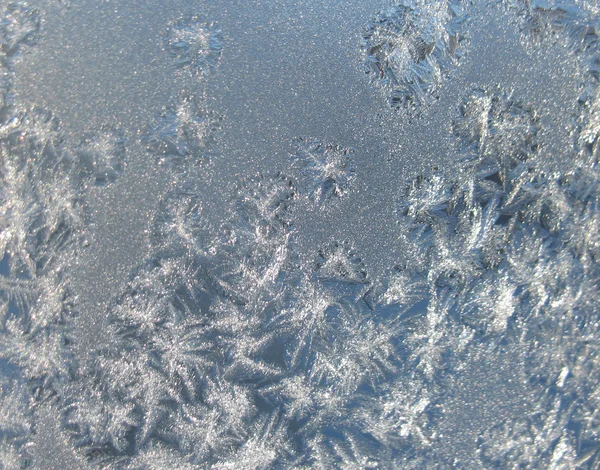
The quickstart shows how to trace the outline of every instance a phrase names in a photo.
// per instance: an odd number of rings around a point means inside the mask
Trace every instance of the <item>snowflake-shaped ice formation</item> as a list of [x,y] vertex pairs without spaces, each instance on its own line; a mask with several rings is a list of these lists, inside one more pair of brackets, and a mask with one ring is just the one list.
[[195,75],[206,75],[217,67],[223,46],[223,40],[221,30],[216,23],[207,21],[203,16],[189,16],[176,21],[169,26],[163,42],[167,50],[176,60],[176,66],[181,69],[188,70]]
[[72,162],[59,129],[59,122],[52,114],[38,109],[34,109],[19,114],[9,125],[0,128],[0,251],[10,253],[14,261],[21,264],[31,277],[44,272],[59,251],[75,240],[74,234],[80,232],[84,222],[84,213],[77,187],[78,181],[72,169]]
[[191,187],[182,187],[169,192],[160,204],[159,213],[155,220],[152,236],[152,244],[157,251],[166,250],[170,253],[194,253],[199,255],[204,254],[210,249],[209,242],[210,227],[207,223],[202,210],[202,198],[200,192]]
[[372,80],[386,91],[389,97],[389,103],[392,108],[419,108],[433,100],[444,76],[448,71],[449,67],[461,57],[461,47],[465,37],[462,27],[467,18],[460,0],[446,0],[439,2],[430,2],[417,0],[398,3],[379,13],[363,33],[362,48],[366,55],[366,69]]
[[538,125],[535,114],[530,107],[513,99],[509,93],[499,89],[492,90],[476,89],[470,95],[459,107],[459,117],[453,121],[453,131],[459,139],[459,149],[466,157],[479,159],[481,170],[487,173],[486,177],[491,180],[497,179],[504,185],[507,181],[509,172],[536,152],[538,146],[537,141]]
[[564,44],[576,51],[583,51],[598,40],[593,26],[596,21],[593,17],[596,12],[593,6],[583,5],[576,0],[509,0],[504,2],[508,9],[517,14],[518,27],[523,37],[526,47],[532,46],[537,48],[543,41],[558,42],[561,37],[566,40]]
[[[573,166],[568,174],[557,173],[539,149],[531,146],[532,133],[517,131],[518,139],[509,138],[515,129],[530,129],[536,113],[524,103],[476,91],[473,96],[485,96],[487,102],[496,102],[506,115],[492,113],[501,125],[490,145],[479,145],[489,126],[488,113],[474,113],[481,119],[458,119],[466,152],[477,154],[463,164],[463,172],[454,179],[438,174],[416,179],[410,186],[401,211],[401,224],[414,235],[414,256],[403,263],[411,270],[400,271],[392,277],[384,301],[419,302],[426,298],[426,307],[409,309],[407,319],[411,332],[405,340],[411,347],[415,369],[429,378],[448,365],[448,351],[457,352],[493,339],[526,348],[529,358],[525,368],[533,390],[540,385],[544,395],[535,409],[527,416],[492,425],[478,440],[480,461],[487,466],[582,468],[598,456],[594,453],[598,432],[596,385],[592,385],[582,367],[597,368],[596,349],[588,346],[585,339],[597,336],[594,301],[598,296],[597,281],[600,274],[595,260],[598,253],[598,173],[596,101],[584,103],[574,147],[566,152]],[[503,177],[490,177],[489,166],[497,163],[499,151],[523,157],[507,161]],[[411,289],[415,295],[397,294],[396,280],[400,274],[401,287]],[[581,425],[584,430],[575,438],[571,431]]]
[[148,150],[158,157],[162,163],[178,164],[202,161],[216,151],[216,135],[220,128],[221,118],[218,114],[205,108],[200,99],[196,97],[184,97],[177,106],[166,110],[158,117],[156,123],[148,129],[142,139]]
[[116,181],[119,175],[123,171],[125,164],[124,160],[125,154],[125,137],[123,132],[119,130],[107,127],[98,131],[85,133],[76,147],[75,152],[77,160],[77,166],[83,179],[88,179],[93,181],[95,185],[102,186]]
[[302,191],[310,197],[316,204],[320,206],[330,199],[343,197],[349,189],[354,178],[355,171],[351,157],[352,150],[338,145],[323,142],[319,139],[301,138],[296,140],[296,152],[292,155],[293,163]]
[[[568,413],[560,409],[560,402],[543,403],[542,410],[516,418],[508,419],[485,430],[479,437],[477,442],[479,455],[482,463],[494,466],[504,466],[508,463],[514,468],[538,468],[542,467],[559,469],[578,468],[586,468],[586,464],[591,456],[582,457],[577,455],[575,439],[575,433],[568,429]],[[542,402],[547,402],[549,397],[542,397]]]

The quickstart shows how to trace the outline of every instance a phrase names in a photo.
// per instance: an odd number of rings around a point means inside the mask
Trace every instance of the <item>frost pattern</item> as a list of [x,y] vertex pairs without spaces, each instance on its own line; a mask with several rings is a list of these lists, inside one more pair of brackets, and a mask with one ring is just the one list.
[[[341,458],[337,438],[329,438],[322,432],[331,427],[350,433],[359,446],[361,431],[354,425],[349,432],[345,427],[354,420],[340,405],[363,387],[372,388],[398,367],[392,339],[396,331],[394,324],[376,317],[363,297],[370,286],[360,259],[347,244],[339,243],[323,249],[315,258],[318,278],[311,278],[297,268],[292,242],[293,230],[288,221],[297,193],[292,180],[282,175],[252,178],[240,186],[238,198],[233,203],[235,216],[218,229],[203,225],[202,208],[195,193],[188,187],[169,193],[157,218],[155,236],[156,255],[148,264],[141,267],[111,310],[111,323],[116,338],[114,347],[100,354],[96,363],[88,365],[97,371],[94,379],[77,374],[76,381],[81,386],[78,401],[65,407],[65,416],[73,432],[73,441],[92,462],[116,462],[131,453],[161,452],[166,460],[176,448],[184,465],[211,466],[218,468],[263,468],[291,464],[304,454],[305,465],[313,465],[325,451],[333,463]],[[291,437],[298,425],[302,430],[295,445]],[[367,461],[357,455],[357,462]]]
[[[3,370],[2,379],[13,369],[20,371],[13,373],[25,383],[12,397],[27,396],[36,401],[46,400],[60,389],[68,377],[71,360],[66,344],[68,331],[67,321],[73,314],[73,300],[64,271],[66,261],[72,257],[83,241],[85,213],[79,190],[80,185],[56,118],[43,110],[20,111],[10,122],[0,128],[0,251],[3,255],[3,272],[0,278],[0,361]],[[28,462],[27,450],[31,436],[23,430],[17,437],[2,430],[3,462],[10,468],[20,468]],[[2,419],[8,419],[12,414],[7,410]]]
[[[576,0],[505,0],[503,3],[516,14],[516,22],[527,48],[538,48],[544,43],[561,43],[577,54],[585,56],[598,49],[597,20],[598,10],[594,10],[593,2],[582,5]],[[597,73],[597,65],[594,61],[585,65],[591,68],[590,72]]]
[[462,2],[458,0],[446,0],[439,2],[429,2],[418,0],[397,3],[387,9],[380,12],[364,31],[361,45],[366,57],[365,61],[366,71],[374,82],[385,91],[389,98],[389,103],[392,108],[400,108],[419,109],[431,102],[436,96],[442,81],[452,65],[460,59],[465,38],[463,27],[467,19]]
[[[497,425],[484,432],[478,442],[483,465],[517,468],[530,468],[553,465],[557,468],[578,468],[594,456],[578,449],[568,430],[578,426],[586,409],[592,409],[593,387],[584,384],[588,372],[579,375],[570,364],[586,365],[588,371],[595,368],[595,357],[585,339],[597,335],[594,319],[598,276],[597,200],[596,187],[598,162],[587,146],[571,155],[573,170],[568,176],[556,174],[532,144],[533,132],[522,132],[535,129],[535,113],[526,106],[506,97],[478,90],[466,101],[454,126],[467,157],[462,177],[454,180],[438,175],[416,180],[408,189],[407,197],[400,207],[401,220],[414,241],[415,258],[404,264],[412,270],[401,269],[393,277],[384,299],[390,301],[425,298],[428,304],[421,320],[414,317],[413,334],[406,339],[414,347],[412,355],[416,367],[431,379],[452,365],[447,359],[474,344],[491,340],[497,344],[522,345],[531,357],[529,368],[532,383],[557,384],[554,392],[537,400],[539,407],[518,420]],[[508,113],[502,119],[499,114],[493,119],[504,124],[491,134],[496,137],[481,145],[490,113],[489,107],[477,105],[482,98]],[[595,434],[586,424],[586,432],[578,436],[579,447],[587,449],[596,448]],[[581,134],[589,136],[594,114],[590,113]],[[415,292],[412,296],[402,292],[398,297],[398,284]],[[465,109],[477,109],[471,118],[465,118]],[[487,142],[501,147],[492,153]]]
[[453,126],[454,132],[460,139],[462,152],[480,160],[481,164],[480,169],[488,174],[482,175],[488,179],[499,181],[504,185],[508,182],[509,178],[508,172],[520,163],[528,159],[537,149],[537,143],[536,138],[538,127],[533,110],[521,103],[515,102],[509,94],[497,89],[494,94],[484,90],[475,90],[469,98],[460,107],[460,117],[454,120]]
[[297,139],[296,153],[292,156],[300,184],[304,192],[319,206],[325,203],[330,198],[342,198],[350,187],[355,173],[351,158],[351,149],[325,143],[317,139]]
[[12,56],[18,52],[23,45],[31,45],[35,44],[35,36],[40,28],[40,16],[38,11],[29,7],[25,2],[15,2],[7,5],[2,20],[2,30],[1,41],[2,53],[8,57]]
[[156,123],[149,127],[142,139],[149,151],[158,158],[161,163],[169,164],[175,167],[183,167],[187,164],[201,162],[212,154],[216,153],[216,135],[220,128],[221,117],[214,112],[206,109],[200,97],[185,96],[176,107],[166,110],[156,119]]
[[69,391],[68,385],[75,361],[70,346],[71,323],[75,315],[75,297],[70,288],[67,266],[87,242],[85,237],[87,221],[85,191],[89,178],[100,184],[114,181],[123,161],[123,139],[118,132],[106,129],[84,135],[80,142],[69,141],[63,133],[59,119],[50,112],[36,107],[26,107],[14,100],[12,88],[15,61],[23,47],[35,45],[41,21],[38,11],[21,2],[6,5],[0,24],[3,106],[0,112],[0,304],[0,403],[2,419],[0,430],[0,460],[2,468],[26,468],[34,465],[37,439],[44,439],[39,411],[45,404],[61,402],[63,395]]
[[7,123],[12,116],[10,110],[14,104],[12,94],[12,87],[14,76],[14,63],[23,47],[35,45],[41,24],[41,18],[38,10],[30,7],[24,2],[15,2],[3,5],[0,20],[0,96],[2,103],[0,110],[0,123]]
[[98,131],[85,133],[75,150],[80,176],[85,179],[91,179],[95,184],[100,186],[115,182],[119,175],[123,171],[125,163],[125,137],[122,131],[106,127]]
[[[70,324],[76,309],[64,262],[75,255],[85,232],[84,196],[89,180],[101,185],[114,180],[123,163],[123,134],[107,128],[86,134],[76,146],[64,141],[59,121],[47,111],[14,108],[0,126],[0,461],[6,469],[39,465],[29,453],[41,428],[41,407],[50,406],[60,434],[90,468],[398,468],[457,467],[464,463],[445,454],[444,422],[453,417],[448,395],[474,355],[490,357],[516,351],[523,360],[523,387],[531,406],[517,415],[473,425],[476,466],[487,468],[595,468],[599,466],[598,327],[600,232],[599,198],[600,93],[590,84],[580,99],[571,149],[564,149],[571,170],[560,174],[544,153],[535,109],[499,87],[476,88],[462,101],[452,126],[462,170],[451,176],[439,171],[417,177],[404,187],[397,205],[398,234],[408,245],[387,277],[374,280],[351,241],[339,240],[316,247],[311,263],[298,249],[294,218],[301,194],[319,204],[346,193],[354,176],[349,150],[312,139],[300,140],[292,164],[293,179],[283,174],[250,176],[242,182],[221,226],[208,225],[200,189],[179,177],[161,202],[150,236],[152,257],[137,268],[108,307],[110,344],[75,358]],[[164,113],[143,139],[150,152],[183,168],[211,152],[217,120],[195,98],[185,98],[176,110]],[[410,61],[442,70],[439,54],[460,36],[449,34],[447,21],[462,21],[455,2],[434,6],[408,2],[392,8],[380,24],[400,23]],[[417,26],[436,30],[435,41],[413,34]],[[28,19],[17,37],[29,38]],[[441,14],[434,21],[422,11]]]
[[176,60],[176,67],[189,71],[195,75],[206,75],[217,67],[223,47],[222,31],[216,23],[207,21],[204,17],[195,15],[183,18],[170,24],[164,39],[165,48]]

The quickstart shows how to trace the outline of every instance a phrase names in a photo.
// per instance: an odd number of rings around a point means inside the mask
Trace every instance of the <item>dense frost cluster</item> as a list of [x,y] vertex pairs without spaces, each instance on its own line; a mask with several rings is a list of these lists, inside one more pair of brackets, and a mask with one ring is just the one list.
[[200,163],[216,151],[215,137],[220,127],[221,117],[204,106],[202,97],[190,96],[184,96],[176,106],[163,112],[158,117],[155,124],[149,127],[142,139],[146,145],[148,151],[157,157],[160,162],[185,168],[185,166]]
[[2,100],[0,111],[0,122],[5,123],[10,117],[10,108],[13,103],[12,92],[14,73],[14,62],[17,58],[21,49],[35,44],[40,27],[40,16],[37,10],[20,3],[12,3],[2,7],[0,23],[0,96]]
[[494,142],[501,150],[489,154],[480,137],[492,131],[488,119],[495,110],[489,106],[481,110],[477,120],[468,123],[464,116],[457,119],[455,127],[463,149],[465,140],[482,149],[474,155],[467,153],[463,174],[453,181],[435,175],[417,180],[409,187],[400,207],[401,220],[414,244],[415,259],[406,263],[410,271],[402,267],[390,280],[391,295],[386,299],[395,301],[394,291],[404,302],[407,286],[427,299],[427,315],[414,320],[424,342],[414,357],[416,367],[429,377],[459,364],[459,352],[475,344],[484,345],[491,355],[517,347],[529,355],[528,385],[539,393],[538,406],[522,417],[493,425],[477,439],[482,464],[492,466],[575,468],[596,457],[596,423],[589,413],[594,413],[596,361],[598,282],[599,216],[597,203],[598,157],[595,153],[598,128],[594,124],[594,113],[587,111],[579,133],[579,143],[592,125],[594,135],[568,155],[572,162],[572,169],[567,175],[555,172],[546,157],[531,144],[537,124],[533,113],[508,95],[492,96],[477,90],[461,109],[468,109],[482,99],[497,103],[502,112],[496,118],[504,121],[507,129]]
[[[148,235],[151,255],[136,268],[120,292],[113,292],[106,314],[109,341],[81,356],[81,339],[71,333],[79,304],[69,280],[68,262],[87,243],[87,193],[113,182],[128,168],[125,132],[109,127],[92,130],[73,143],[63,135],[59,120],[49,112],[9,102],[14,61],[40,27],[39,14],[24,4],[11,4],[1,13],[2,69],[7,79],[0,142],[0,468],[46,468],[35,447],[44,413],[50,413],[63,444],[85,468],[177,469],[360,468],[504,468],[596,468],[600,464],[599,321],[596,307],[600,301],[600,89],[597,85],[598,39],[592,10],[537,2],[505,2],[523,20],[525,41],[564,37],[586,70],[577,116],[573,116],[572,145],[563,154],[568,171],[546,153],[543,125],[535,108],[502,86],[481,86],[463,93],[450,127],[460,170],[452,176],[437,170],[398,186],[396,232],[407,248],[387,275],[374,279],[350,240],[336,240],[303,253],[294,219],[302,202],[320,208],[349,194],[359,176],[351,149],[319,139],[297,138],[285,172],[244,177],[218,225],[208,221],[201,182],[188,178],[185,169],[221,154],[216,151],[222,117],[205,107],[205,90],[187,94],[150,124],[138,142],[171,173],[171,187],[160,202]],[[459,54],[467,22],[461,1],[402,1],[381,12],[362,37],[370,73],[389,93],[392,106],[426,107]],[[444,446],[451,417],[451,382],[475,360],[499,357],[524,357],[520,388],[532,399],[526,412],[489,421],[474,439],[475,455],[450,457]],[[165,38],[168,51],[195,78],[216,69],[222,47],[219,27],[195,15],[169,24]]]
[[329,198],[341,198],[349,188],[353,178],[354,170],[351,158],[351,149],[331,144],[326,144],[317,139],[302,138],[297,140],[296,152],[293,156],[296,174],[303,192],[320,206]]
[[587,46],[595,41],[595,26],[590,24],[588,17],[584,12],[585,7],[594,10],[593,2],[580,2],[576,0],[563,1],[559,0],[511,0],[505,3],[507,7],[517,12],[517,23],[523,35],[535,44],[545,41],[561,41],[578,51],[582,51]]
[[201,16],[188,16],[170,24],[164,39],[165,48],[176,60],[175,64],[177,68],[186,69],[196,75],[209,74],[218,64],[223,46],[223,41],[220,27],[216,24],[208,21]]
[[375,83],[382,87],[388,96],[390,106],[394,108],[407,108],[416,110],[436,98],[444,76],[448,73],[450,66],[460,58],[462,44],[465,40],[464,24],[468,20],[462,0],[443,0],[438,2],[418,1],[402,1],[380,12],[363,33],[362,47],[366,55],[365,63],[367,72]]

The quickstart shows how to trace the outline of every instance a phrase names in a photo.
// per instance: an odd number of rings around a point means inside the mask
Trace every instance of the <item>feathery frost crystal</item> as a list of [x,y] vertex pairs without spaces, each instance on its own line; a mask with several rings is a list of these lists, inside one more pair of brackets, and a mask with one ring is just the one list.
[[[21,2],[3,7],[0,23],[0,90],[4,99],[0,119],[0,467],[10,469],[56,466],[111,469],[434,468],[597,468],[600,464],[599,374],[600,234],[600,93],[598,85],[598,10],[591,2],[504,1],[525,50],[561,45],[582,64],[573,115],[564,118],[569,141],[557,155],[548,155],[553,128],[541,105],[504,84],[470,84],[457,98],[445,128],[452,169],[431,170],[392,187],[395,248],[384,260],[366,256],[354,226],[341,237],[303,233],[306,206],[315,220],[359,201],[353,185],[365,177],[352,150],[324,139],[295,139],[295,149],[279,170],[243,174],[229,197],[218,200],[219,217],[214,217],[215,182],[191,170],[208,158],[227,162],[228,154],[217,151],[223,117],[208,107],[210,88],[204,81],[220,62],[223,41],[220,28],[200,15],[169,22],[163,44],[195,88],[165,110],[138,137],[109,125],[72,136],[53,113],[19,103],[13,90],[16,59],[38,40],[42,12]],[[392,107],[422,110],[444,90],[443,83],[461,57],[472,19],[467,20],[468,2],[406,0],[383,9],[364,31],[356,59],[366,55],[367,74],[387,93]],[[145,258],[92,315],[73,277],[90,243],[87,232],[96,229],[90,194],[113,194],[128,177],[130,148],[166,164],[148,166],[165,178],[147,232]],[[80,333],[103,331],[96,344]],[[374,259],[386,269],[373,269]]]

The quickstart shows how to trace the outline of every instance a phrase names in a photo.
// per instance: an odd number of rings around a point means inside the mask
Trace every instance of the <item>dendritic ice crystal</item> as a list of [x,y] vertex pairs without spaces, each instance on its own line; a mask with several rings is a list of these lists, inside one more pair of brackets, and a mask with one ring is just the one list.
[[343,197],[350,188],[355,172],[352,157],[352,149],[323,142],[318,139],[302,138],[296,140],[296,151],[292,156],[294,166],[303,192],[320,206],[330,199]]
[[23,45],[31,45],[35,44],[36,34],[39,31],[41,23],[41,17],[38,10],[29,6],[23,2],[17,2],[13,3],[9,3],[4,10],[1,22],[2,33],[0,35],[0,42],[2,55],[10,57],[16,54]]
[[465,38],[464,27],[467,17],[464,11],[465,5],[459,0],[447,0],[432,2],[418,0],[397,3],[380,12],[363,32],[362,48],[366,57],[365,61],[366,71],[374,82],[384,90],[392,108],[419,108],[435,99],[443,79],[452,65],[460,59]]
[[498,89],[493,92],[482,90],[475,90],[460,106],[460,117],[454,119],[453,124],[454,133],[459,138],[461,150],[486,163],[479,168],[487,173],[485,177],[490,180],[496,179],[505,184],[509,178],[508,172],[515,168],[518,163],[526,161],[537,150],[537,138],[538,126],[534,112],[531,108],[513,99],[507,92]]
[[559,42],[578,52],[583,52],[589,49],[598,40],[594,26],[590,25],[589,16],[584,12],[586,8],[594,9],[593,2],[581,2],[574,0],[512,0],[505,2],[509,9],[516,13],[516,22],[528,46],[537,47],[545,41],[552,43]]
[[197,162],[201,162],[216,151],[216,135],[220,128],[221,118],[217,113],[206,108],[201,97],[191,96],[184,96],[177,105],[163,111],[156,119],[154,124],[148,127],[142,139],[148,150],[158,158],[160,162],[173,165]]
[[12,94],[15,62],[25,46],[35,46],[41,27],[41,17],[38,10],[22,2],[16,2],[3,5],[0,20],[0,97],[2,101],[0,108],[0,122],[7,122],[11,116],[11,109],[14,104]]
[[167,50],[176,60],[176,67],[184,70],[188,70],[195,75],[205,75],[211,72],[218,64],[223,47],[223,40],[220,27],[215,23],[207,20],[201,16],[189,16],[176,21],[169,25],[164,39],[164,43]]
[[[343,237],[307,235],[296,217],[308,207],[316,218],[329,215],[353,197],[352,191],[363,175],[354,151],[324,137],[296,139],[281,168],[242,175],[220,202],[218,218],[206,193],[208,175],[197,176],[191,169],[206,159],[228,161],[215,146],[223,117],[207,108],[209,87],[201,84],[163,112],[138,136],[107,124],[72,136],[52,112],[18,102],[12,94],[20,47],[35,45],[42,14],[23,3],[11,3],[2,9],[0,65],[4,103],[0,118],[0,468],[214,469],[416,469],[433,468],[596,469],[600,461],[600,355],[598,310],[600,295],[600,95],[596,65],[599,54],[597,7],[580,2],[509,1],[503,2],[520,22],[509,24],[526,50],[565,44],[565,54],[574,54],[582,65],[576,99],[565,122],[569,129],[557,156],[548,154],[554,130],[541,101],[505,83],[475,83],[460,91],[445,123],[446,149],[454,167],[419,173],[391,188],[390,227],[403,249],[388,253],[385,267],[376,270],[349,229]],[[382,11],[362,35],[369,75],[388,92],[392,107],[422,108],[443,90],[442,81],[460,57],[467,35],[466,2],[405,0]],[[88,246],[86,234],[94,228],[90,194],[118,192],[132,147],[166,165],[147,165],[167,178],[148,225],[144,256],[98,308],[103,336],[92,345],[82,333],[92,329],[73,275]],[[182,70],[203,78],[220,60],[222,37],[217,25],[198,15],[170,22],[164,44]]]

